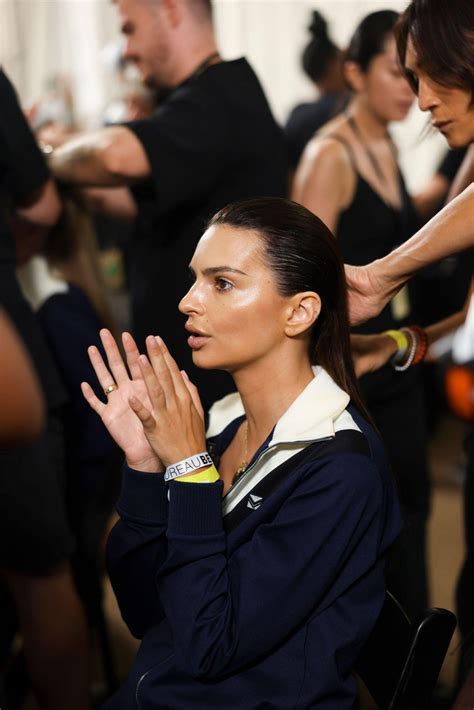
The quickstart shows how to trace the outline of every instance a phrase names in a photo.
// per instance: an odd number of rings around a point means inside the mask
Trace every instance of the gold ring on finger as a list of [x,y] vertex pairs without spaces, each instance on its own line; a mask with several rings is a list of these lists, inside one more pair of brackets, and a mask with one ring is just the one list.
[[117,384],[114,383],[104,388],[104,394],[108,397],[109,394],[114,391],[118,389],[118,388]]

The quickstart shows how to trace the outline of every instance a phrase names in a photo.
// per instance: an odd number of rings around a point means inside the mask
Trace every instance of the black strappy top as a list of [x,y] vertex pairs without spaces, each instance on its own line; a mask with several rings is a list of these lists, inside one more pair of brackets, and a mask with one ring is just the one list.
[[[359,173],[352,148],[348,142],[338,135],[332,134],[330,137],[340,142],[347,151],[357,179],[354,197],[348,208],[341,212],[336,233],[337,241],[345,263],[356,265],[364,265],[386,255],[413,235],[420,226],[418,217],[408,192],[402,175],[399,170],[401,205],[399,210],[386,203],[383,199]],[[377,317],[354,329],[357,333],[376,333],[392,328],[398,328],[406,323],[395,320],[389,303]],[[400,385],[402,379],[411,379],[394,372],[389,365],[378,372],[364,377],[363,382],[381,385],[395,378]]]

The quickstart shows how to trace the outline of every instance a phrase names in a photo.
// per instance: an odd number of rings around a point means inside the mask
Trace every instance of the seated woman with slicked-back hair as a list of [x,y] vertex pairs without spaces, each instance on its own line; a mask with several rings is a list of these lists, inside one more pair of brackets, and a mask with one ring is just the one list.
[[384,599],[384,556],[400,529],[399,511],[381,443],[367,417],[356,384],[350,352],[344,272],[335,241],[323,223],[306,209],[287,200],[268,198],[232,204],[213,217],[189,264],[195,281],[181,302],[195,365],[231,373],[238,390],[212,406],[206,437],[199,395],[158,336],[147,338],[147,356],[139,354],[130,335],[123,334],[128,370],[110,333],[101,332],[109,366],[92,347],[90,358],[108,401],[102,403],[84,383],[83,393],[121,447],[126,458],[118,521],[108,541],[109,572],[125,622],[142,643],[126,683],[106,705],[107,710],[209,708],[317,708],[344,710],[354,707],[355,685],[350,671],[375,622]]

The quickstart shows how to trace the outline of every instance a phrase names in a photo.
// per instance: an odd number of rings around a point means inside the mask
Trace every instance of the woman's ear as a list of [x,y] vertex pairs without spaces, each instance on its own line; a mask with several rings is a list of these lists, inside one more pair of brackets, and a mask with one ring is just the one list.
[[350,87],[354,92],[359,93],[363,92],[365,88],[365,75],[358,64],[352,61],[346,61],[344,64],[344,76],[346,80]]
[[290,337],[295,337],[305,332],[311,328],[319,316],[321,309],[321,300],[318,294],[314,292],[305,292],[296,294],[290,298],[286,314],[285,329],[285,334]]

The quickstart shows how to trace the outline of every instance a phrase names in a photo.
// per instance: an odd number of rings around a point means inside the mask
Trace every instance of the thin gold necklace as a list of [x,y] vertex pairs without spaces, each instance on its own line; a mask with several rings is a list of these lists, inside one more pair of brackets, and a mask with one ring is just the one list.
[[234,483],[238,477],[242,475],[247,468],[249,463],[248,458],[248,420],[246,420],[244,424],[244,455],[243,459],[241,463],[235,472],[233,478]]
[[[370,147],[367,141],[363,135],[353,116],[348,114],[347,113],[348,123],[363,149],[374,171],[383,184],[387,185],[388,181],[376,156]],[[393,143],[388,132],[387,133],[386,138],[396,163]]]

